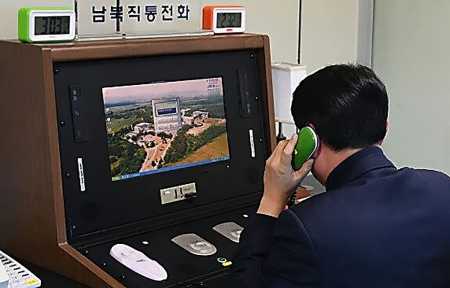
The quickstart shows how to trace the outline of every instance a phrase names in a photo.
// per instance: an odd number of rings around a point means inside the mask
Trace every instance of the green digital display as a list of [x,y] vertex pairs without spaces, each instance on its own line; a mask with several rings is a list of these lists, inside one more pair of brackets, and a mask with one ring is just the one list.
[[35,35],[55,35],[70,34],[70,16],[47,16],[45,17],[35,17]]
[[242,26],[242,13],[228,13],[223,12],[225,13],[218,13],[217,16],[217,28],[238,28]]

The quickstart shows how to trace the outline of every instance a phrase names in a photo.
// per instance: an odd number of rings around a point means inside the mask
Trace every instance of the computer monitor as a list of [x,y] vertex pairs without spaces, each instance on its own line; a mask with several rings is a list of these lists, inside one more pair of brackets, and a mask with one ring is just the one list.
[[102,89],[104,102],[109,157],[112,180],[116,181],[179,169],[229,160],[230,156],[227,133],[222,77],[124,86],[106,87]]

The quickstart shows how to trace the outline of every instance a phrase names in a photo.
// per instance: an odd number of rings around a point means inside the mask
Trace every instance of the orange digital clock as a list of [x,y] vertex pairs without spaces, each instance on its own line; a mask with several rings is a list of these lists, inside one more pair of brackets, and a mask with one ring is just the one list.
[[241,6],[227,5],[209,5],[204,7],[203,8],[203,29],[208,30],[212,30],[215,34],[234,33],[245,33],[246,24],[246,11],[245,7]]

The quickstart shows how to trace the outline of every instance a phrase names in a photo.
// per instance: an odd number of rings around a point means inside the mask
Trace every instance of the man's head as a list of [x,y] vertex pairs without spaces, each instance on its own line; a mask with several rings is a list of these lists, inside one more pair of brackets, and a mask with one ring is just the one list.
[[357,151],[366,147],[381,143],[385,137],[387,129],[388,101],[387,93],[384,85],[371,69],[360,65],[333,65],[324,68],[305,78],[299,85],[294,93],[291,110],[296,126],[300,128],[309,125],[313,127],[320,138],[321,146],[316,155],[316,160],[313,171],[317,178],[324,184],[329,174],[338,164]]

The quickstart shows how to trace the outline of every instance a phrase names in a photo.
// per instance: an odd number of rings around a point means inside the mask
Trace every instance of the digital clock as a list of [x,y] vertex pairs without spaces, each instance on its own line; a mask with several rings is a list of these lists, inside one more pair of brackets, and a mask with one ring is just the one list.
[[34,7],[29,7],[27,8],[21,8],[18,13],[18,32],[19,40],[23,42],[51,42],[70,41],[75,38],[75,14],[72,9],[64,8]]
[[203,29],[208,30],[212,30],[215,34],[232,33],[241,33],[245,32],[246,15],[246,11],[244,7],[240,6],[209,5],[203,8]]

